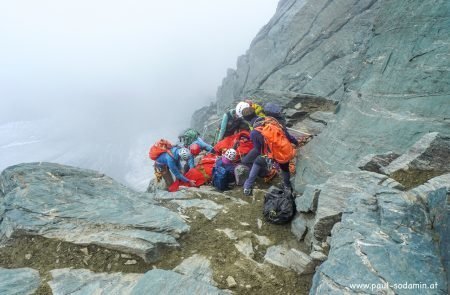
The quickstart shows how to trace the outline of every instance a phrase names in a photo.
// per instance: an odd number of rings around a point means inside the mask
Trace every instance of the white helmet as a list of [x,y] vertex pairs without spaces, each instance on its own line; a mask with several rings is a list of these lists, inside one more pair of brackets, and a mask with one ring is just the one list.
[[224,154],[225,158],[226,158],[231,161],[234,161],[236,158],[237,153],[235,149],[231,148],[227,150]]
[[236,110],[236,114],[238,117],[242,117],[242,110],[246,108],[250,107],[250,104],[246,102],[239,102],[236,107],[235,112]]
[[178,153],[181,158],[181,159],[185,160],[189,159],[189,158],[191,155],[189,149],[188,149],[184,147],[179,149]]

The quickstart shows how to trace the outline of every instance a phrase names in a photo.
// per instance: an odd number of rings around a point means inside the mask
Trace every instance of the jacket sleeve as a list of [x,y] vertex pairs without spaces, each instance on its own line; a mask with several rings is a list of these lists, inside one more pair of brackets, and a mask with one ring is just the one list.
[[189,178],[188,180],[185,176],[183,176],[178,167],[176,162],[173,158],[169,158],[171,159],[168,159],[167,163],[170,170],[174,175],[176,178],[184,182],[189,182]]
[[190,169],[194,168],[195,166],[195,164],[194,157],[191,155],[188,160],[188,164]]
[[205,142],[200,137],[195,141],[193,142],[196,143],[200,146],[200,148],[205,150],[209,152],[212,152],[210,151],[214,148],[209,144],[208,144]]

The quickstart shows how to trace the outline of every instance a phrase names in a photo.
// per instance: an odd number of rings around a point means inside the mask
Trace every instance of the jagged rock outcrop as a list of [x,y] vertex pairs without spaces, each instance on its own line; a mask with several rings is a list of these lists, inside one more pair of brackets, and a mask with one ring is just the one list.
[[381,171],[385,174],[399,180],[400,182],[405,181],[410,188],[426,181],[434,176],[450,172],[450,163],[449,159],[450,151],[450,136],[444,137],[436,132],[432,132],[425,135],[411,147],[402,155],[391,162],[388,166],[381,168]]
[[[367,192],[372,192],[378,189],[382,186],[387,187],[399,187],[400,185],[391,179],[384,175],[370,172],[347,172],[343,171],[328,179],[327,182],[321,185],[308,185],[303,195],[295,200],[300,212],[308,212],[313,211],[315,214],[312,220],[309,214],[300,213],[292,224],[293,233],[298,237],[304,234],[297,229],[302,225],[308,228],[306,240],[309,242],[316,241],[322,242],[326,241],[327,236],[329,236],[334,225],[341,220],[342,213],[346,211],[347,199],[356,193]],[[316,201],[318,205],[310,205]]]
[[189,227],[179,215],[161,206],[147,194],[138,193],[131,190],[104,175],[94,171],[50,163],[19,164],[8,168],[0,174],[0,189],[3,195],[0,201],[0,243],[5,244],[9,239],[22,235],[37,235],[81,245],[92,244],[141,256],[146,261],[159,260],[159,253],[163,248],[180,246],[176,239],[183,233],[188,231]]
[[[313,284],[310,294],[376,294],[381,293],[410,294],[414,293],[427,294],[447,294],[447,281],[445,268],[448,268],[448,238],[450,231],[448,224],[450,212],[447,207],[447,197],[450,181],[450,173],[430,181],[429,183],[410,192],[404,192],[394,189],[368,183],[367,189],[348,194],[345,209],[342,213],[341,222],[336,225],[331,232],[332,240],[328,260],[320,266],[314,277]],[[438,239],[440,247],[435,243]]]

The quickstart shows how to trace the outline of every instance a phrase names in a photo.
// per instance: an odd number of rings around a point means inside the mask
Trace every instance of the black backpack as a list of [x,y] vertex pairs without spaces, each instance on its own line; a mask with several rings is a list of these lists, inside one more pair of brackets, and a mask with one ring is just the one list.
[[281,189],[274,186],[271,186],[265,196],[264,203],[263,213],[265,220],[271,223],[276,224],[284,224],[290,222],[294,216],[296,211],[294,199],[290,191]]

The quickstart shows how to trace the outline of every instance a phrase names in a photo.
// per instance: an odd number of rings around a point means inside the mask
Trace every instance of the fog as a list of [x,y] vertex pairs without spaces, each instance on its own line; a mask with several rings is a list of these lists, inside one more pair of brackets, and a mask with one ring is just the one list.
[[254,36],[275,12],[277,0],[218,1],[194,0],[150,1],[138,0],[124,1],[98,0],[60,1],[56,0],[26,1],[0,1],[0,169],[17,163],[35,161],[51,161],[100,170],[139,189],[147,182],[151,171],[151,163],[146,157],[149,145],[160,136],[175,140],[177,133],[189,124],[192,112],[213,100],[217,89],[228,68],[235,68],[236,58],[245,52]]

